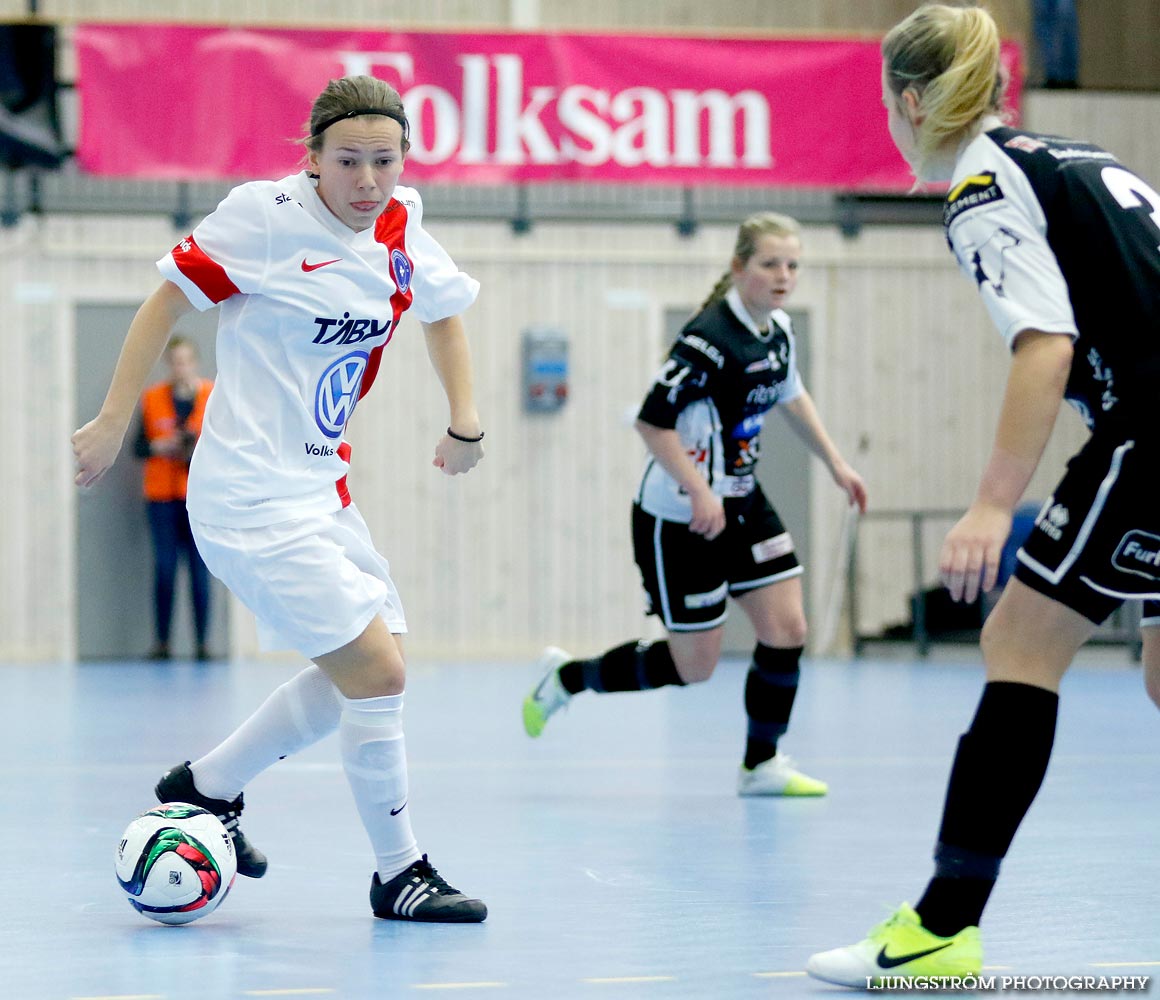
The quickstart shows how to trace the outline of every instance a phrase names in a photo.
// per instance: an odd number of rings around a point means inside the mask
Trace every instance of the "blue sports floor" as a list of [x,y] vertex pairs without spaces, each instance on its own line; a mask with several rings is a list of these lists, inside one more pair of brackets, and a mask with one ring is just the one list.
[[[334,737],[263,774],[247,790],[246,830],[272,861],[262,881],[239,879],[219,911],[185,928],[146,921],[124,902],[113,876],[113,849],[128,819],[152,804],[151,788],[164,767],[206,751],[294,669],[266,664],[0,665],[0,812],[0,996],[7,1000],[220,1000],[251,997],[376,998],[442,996],[520,1000],[812,997],[846,993],[807,979],[801,971],[810,952],[851,942],[924,886],[952,751],[976,704],[983,674],[972,647],[958,647],[924,662],[877,658],[808,662],[786,750],[832,787],[825,800],[739,800],[733,787],[743,740],[742,663],[726,662],[706,686],[639,695],[581,696],[534,742],[521,731],[520,702],[537,675],[531,664],[412,664],[406,712],[413,820],[422,847],[451,883],[487,901],[492,915],[482,926],[410,925],[373,919],[367,901],[371,856],[339,765]],[[1160,719],[1125,651],[1089,650],[1066,680],[1055,757],[1043,791],[1016,841],[983,924],[987,966],[994,974],[1160,975]]]

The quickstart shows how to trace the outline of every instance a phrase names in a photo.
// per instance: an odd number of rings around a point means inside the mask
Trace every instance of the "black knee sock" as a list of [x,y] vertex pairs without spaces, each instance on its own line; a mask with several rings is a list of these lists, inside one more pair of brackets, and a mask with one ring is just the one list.
[[961,737],[951,774],[935,855],[936,871],[916,909],[926,929],[939,936],[951,936],[966,927],[978,924],[1016,830],[1031,805],[1043,781],[1052,751],[1059,695],[1042,688],[1014,682],[988,682],[969,730]]
[[748,718],[748,731],[744,767],[751,769],[776,755],[778,739],[786,732],[799,681],[802,647],[784,648],[772,647],[757,643],[745,686],[745,705]]
[[683,685],[672,658],[668,643],[664,641],[652,642],[633,640],[608,650],[601,656],[587,660],[574,660],[562,666],[559,673],[562,686],[572,695],[587,689],[602,693],[648,690],[670,685]]

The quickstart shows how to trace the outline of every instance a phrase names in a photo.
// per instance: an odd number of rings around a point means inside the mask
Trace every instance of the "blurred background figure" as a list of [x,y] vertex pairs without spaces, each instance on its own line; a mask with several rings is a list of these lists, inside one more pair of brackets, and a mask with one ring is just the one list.
[[213,382],[198,375],[199,354],[193,341],[176,334],[169,342],[164,353],[170,377],[145,389],[141,401],[142,420],[134,451],[143,460],[143,489],[150,525],[154,556],[154,643],[149,656],[154,660],[170,659],[169,645],[178,559],[184,554],[189,570],[197,660],[210,659],[206,642],[210,608],[210,577],[191,534],[186,506],[188,470]]
[[1042,86],[1046,89],[1076,89],[1078,85],[1078,34],[1076,0],[1032,0],[1033,30],[1042,77]]

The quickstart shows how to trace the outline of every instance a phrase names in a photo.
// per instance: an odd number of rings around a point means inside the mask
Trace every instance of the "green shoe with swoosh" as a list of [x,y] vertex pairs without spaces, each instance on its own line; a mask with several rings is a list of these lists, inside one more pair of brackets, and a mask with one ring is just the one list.
[[540,736],[551,716],[567,705],[572,696],[562,685],[559,678],[559,668],[573,659],[569,653],[557,647],[551,646],[545,648],[540,657],[539,666],[545,671],[541,680],[525,699],[522,708],[523,723],[528,736],[535,738]]
[[854,945],[815,954],[808,961],[806,971],[814,978],[837,985],[865,989],[883,986],[883,978],[892,979],[896,977],[927,981],[978,976],[982,969],[982,945],[978,926],[969,926],[951,937],[940,937],[924,929],[918,915],[910,905],[903,903],[891,917],[871,931],[866,939]]

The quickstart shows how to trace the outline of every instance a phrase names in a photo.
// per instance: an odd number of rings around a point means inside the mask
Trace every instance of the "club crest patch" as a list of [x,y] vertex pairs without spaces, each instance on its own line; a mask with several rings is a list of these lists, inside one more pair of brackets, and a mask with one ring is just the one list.
[[413,272],[411,263],[402,250],[396,248],[391,251],[391,267],[396,286],[401,293],[406,293],[409,289]]

